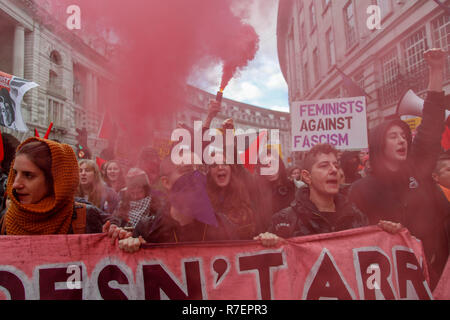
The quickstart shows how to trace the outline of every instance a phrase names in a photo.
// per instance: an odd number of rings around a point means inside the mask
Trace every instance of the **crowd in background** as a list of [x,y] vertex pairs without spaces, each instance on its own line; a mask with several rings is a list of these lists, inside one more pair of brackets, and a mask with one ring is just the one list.
[[[441,149],[440,140],[444,128],[445,94],[442,89],[442,73],[445,54],[437,49],[425,52],[425,58],[431,71],[427,97],[424,102],[423,119],[414,140],[407,124],[399,119],[384,122],[369,133],[369,149],[341,152],[327,144],[315,145],[305,156],[300,166],[286,168],[276,148],[270,148],[268,155],[279,162],[279,168],[273,175],[261,175],[261,163],[250,169],[240,164],[222,164],[227,150],[217,151],[221,161],[211,164],[175,164],[169,155],[161,160],[151,147],[143,148],[134,166],[124,166],[122,159],[111,158],[99,167],[95,161],[87,159],[78,161],[72,148],[65,144],[35,137],[20,142],[11,135],[3,134],[4,156],[0,181],[2,200],[0,227],[2,235],[70,234],[79,233],[106,233],[126,252],[136,252],[145,243],[207,241],[259,240],[264,246],[276,246],[286,238],[338,231],[370,225],[378,225],[387,232],[395,233],[405,226],[415,236],[422,240],[431,275],[431,287],[435,286],[448,258],[450,233],[449,203],[450,189],[450,153]],[[211,100],[209,120],[215,116],[220,108],[220,103]],[[222,129],[232,128],[232,121],[226,120]],[[197,154],[189,152],[192,160]]]

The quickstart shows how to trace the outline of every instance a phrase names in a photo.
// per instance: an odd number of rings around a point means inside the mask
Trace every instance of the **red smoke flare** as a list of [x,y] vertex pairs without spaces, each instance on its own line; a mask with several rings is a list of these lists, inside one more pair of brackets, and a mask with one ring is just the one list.
[[[132,138],[127,140],[127,150],[151,144],[152,136],[161,136],[160,132],[167,127],[172,131],[171,113],[182,111],[186,106],[185,91],[187,79],[194,67],[201,67],[223,62],[223,76],[221,87],[224,88],[235,73],[253,59],[258,49],[259,38],[253,28],[245,23],[232,12],[232,0],[213,1],[209,0],[94,0],[47,0],[47,10],[52,13],[43,18],[43,26],[56,23],[50,19],[55,17],[65,29],[66,22],[70,15],[65,12],[69,5],[78,5],[81,10],[81,30],[69,31],[80,37],[94,39],[93,43],[100,47],[106,48],[106,43],[102,40],[108,33],[110,42],[116,42],[114,53],[109,60],[106,70],[115,76],[117,81],[112,85],[107,85],[102,76],[98,85],[99,97],[97,105],[85,105],[86,110],[91,108],[103,114],[107,109],[115,121],[120,121]],[[102,62],[102,58],[85,54],[91,59]]]

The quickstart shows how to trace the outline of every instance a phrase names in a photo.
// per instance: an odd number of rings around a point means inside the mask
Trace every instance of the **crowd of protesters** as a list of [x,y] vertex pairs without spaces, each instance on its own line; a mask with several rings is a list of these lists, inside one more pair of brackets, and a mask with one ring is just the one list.
[[[170,156],[160,159],[157,152],[148,146],[143,149],[133,167],[125,167],[120,159],[109,159],[100,169],[94,160],[78,160],[71,146],[50,140],[33,137],[21,143],[9,135],[2,133],[5,157],[1,165],[0,189],[2,193],[0,230],[2,235],[23,235],[105,233],[125,252],[137,252],[144,243],[172,243],[200,241],[258,240],[265,246],[276,246],[287,238],[313,234],[333,232],[370,225],[377,225],[387,232],[395,233],[405,225],[413,235],[422,240],[430,271],[432,288],[436,284],[449,256],[450,155],[441,149],[440,140],[444,127],[445,109],[442,74],[445,52],[433,48],[423,54],[430,68],[428,93],[424,103],[422,123],[414,139],[407,124],[399,119],[385,122],[369,132],[369,150],[338,152],[332,145],[316,144],[306,155],[301,166],[285,167],[276,147],[268,149],[268,157],[279,162],[279,169],[271,175],[263,175],[261,163],[251,170],[239,164],[227,164],[223,161],[207,165],[194,161],[188,164],[175,164]],[[207,129],[220,108],[220,103],[212,100],[206,124]],[[233,128],[233,122],[228,118],[223,124],[222,131]],[[216,155],[223,160],[226,150]],[[189,152],[191,161],[198,155]]]

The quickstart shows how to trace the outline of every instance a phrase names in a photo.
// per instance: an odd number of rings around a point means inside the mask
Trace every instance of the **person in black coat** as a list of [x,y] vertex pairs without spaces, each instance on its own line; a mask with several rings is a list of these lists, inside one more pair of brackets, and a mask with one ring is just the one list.
[[263,245],[270,245],[271,240],[275,239],[284,238],[339,231],[351,228],[355,228],[365,226],[368,224],[366,216],[353,205],[347,201],[344,195],[339,193],[339,179],[337,154],[337,150],[332,146],[328,144],[320,144],[313,147],[307,154],[302,172],[302,178],[308,185],[299,189],[296,194],[295,200],[291,205],[275,214],[272,218],[272,223],[268,233],[262,234],[255,238],[262,241]]
[[368,217],[371,225],[381,219],[399,222],[408,228],[411,233],[422,241],[425,253],[430,268],[431,288],[436,284],[448,258],[448,246],[443,227],[445,218],[449,214],[448,209],[441,206],[437,198],[443,195],[436,195],[437,189],[432,179],[432,173],[441,150],[441,138],[444,128],[444,110],[443,73],[445,61],[445,53],[439,49],[431,49],[423,54],[430,68],[428,93],[424,103],[422,122],[413,142],[409,126],[398,118],[383,123],[370,132],[369,139],[370,158],[372,171],[370,175],[354,183],[349,193],[350,198]]

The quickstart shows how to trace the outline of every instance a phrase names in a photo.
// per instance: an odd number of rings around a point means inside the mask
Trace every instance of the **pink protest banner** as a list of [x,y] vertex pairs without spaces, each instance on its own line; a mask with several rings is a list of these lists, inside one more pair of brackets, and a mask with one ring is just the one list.
[[[433,299],[426,281],[428,274],[421,243],[410,235],[406,229],[395,235],[391,235],[374,226],[333,233],[294,238],[275,248],[266,248],[254,241],[146,246],[134,254],[123,253],[104,235],[36,236],[0,236],[0,298],[5,299],[226,299],[383,299]],[[448,282],[441,287],[441,292],[449,292]]]
[[447,262],[438,284],[434,290],[433,293],[435,299],[440,300],[450,300],[450,260],[447,260]]

